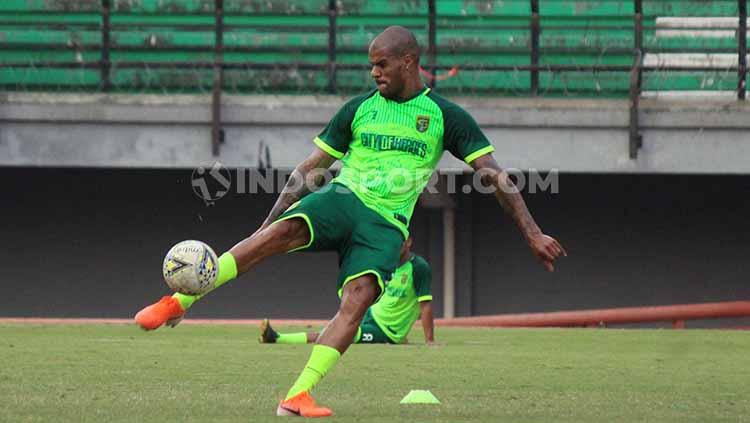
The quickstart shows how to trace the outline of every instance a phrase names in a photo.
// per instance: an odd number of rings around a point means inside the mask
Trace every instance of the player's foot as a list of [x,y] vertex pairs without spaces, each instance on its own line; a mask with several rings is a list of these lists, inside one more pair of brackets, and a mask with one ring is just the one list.
[[279,334],[272,328],[268,319],[264,319],[260,326],[260,330],[259,343],[275,343],[279,336]]
[[154,330],[164,325],[172,327],[176,326],[183,318],[185,311],[180,304],[178,300],[170,296],[164,296],[158,302],[144,308],[135,315],[135,321],[143,330]]
[[328,408],[317,406],[313,398],[307,391],[303,391],[295,396],[280,403],[277,409],[277,416],[291,416],[314,417],[325,417],[330,416],[334,413]]

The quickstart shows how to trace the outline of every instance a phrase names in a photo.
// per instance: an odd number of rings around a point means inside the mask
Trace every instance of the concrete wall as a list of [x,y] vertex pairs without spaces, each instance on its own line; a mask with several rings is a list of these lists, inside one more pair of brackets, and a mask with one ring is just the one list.
[[[311,141],[346,99],[335,97],[293,96],[270,96],[224,97],[222,117],[226,138],[219,157],[210,156],[210,98],[206,96],[67,95],[10,93],[0,96],[0,165],[21,166],[64,166],[186,168],[209,165],[216,160],[233,167],[257,167],[267,153],[274,168],[292,168],[311,151]],[[546,170],[557,169],[564,172],[750,174],[750,104],[730,99],[707,99],[687,100],[645,99],[641,101],[640,119],[644,144],[636,160],[629,159],[628,138],[629,103],[621,100],[504,99],[456,98],[477,120],[497,148],[498,161],[505,167]],[[440,164],[441,170],[466,168],[448,154]]]
[[[457,196],[457,311],[459,315],[543,311],[749,299],[747,247],[750,243],[750,176],[609,175],[561,173],[558,194],[540,193],[526,195],[530,208],[544,229],[561,240],[570,253],[554,274],[545,273],[531,255],[514,227],[491,197],[474,194]],[[0,259],[0,316],[81,316],[126,317],[167,292],[159,274],[163,254],[175,241],[198,237],[222,251],[257,228],[276,196],[231,194],[209,206],[192,193],[189,170],[0,168],[0,180],[4,181],[0,212],[0,235],[4,245]],[[192,317],[277,317],[328,318],[338,305],[334,287],[337,265],[335,254],[302,253],[273,258],[195,306]],[[433,263],[437,313],[442,314],[442,231],[440,210],[419,208],[413,220],[417,251]]]

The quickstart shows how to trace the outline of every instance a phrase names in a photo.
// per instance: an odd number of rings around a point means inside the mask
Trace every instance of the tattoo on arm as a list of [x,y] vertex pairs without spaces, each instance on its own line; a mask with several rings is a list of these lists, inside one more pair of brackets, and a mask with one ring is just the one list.
[[532,217],[520,192],[508,175],[508,173],[501,169],[492,156],[488,154],[480,157],[471,163],[472,167],[480,174],[483,185],[488,186],[493,186],[495,189],[495,196],[503,209],[511,216],[521,232],[528,241],[533,236],[541,233],[540,229]]
[[325,175],[327,169],[334,163],[336,159],[320,149],[316,147],[312,154],[295,168],[280,195],[263,223],[262,227],[268,226],[284,212],[290,206],[301,199],[306,195],[320,188],[326,182]]

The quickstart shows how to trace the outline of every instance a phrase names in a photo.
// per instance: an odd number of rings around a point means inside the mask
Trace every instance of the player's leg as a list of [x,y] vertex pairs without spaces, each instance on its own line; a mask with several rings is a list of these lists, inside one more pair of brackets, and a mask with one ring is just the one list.
[[317,343],[323,345],[327,345],[334,348],[343,354],[355,339],[360,327],[363,317],[369,308],[380,295],[381,289],[375,275],[368,273],[347,283],[344,287],[339,311],[322,331]]
[[350,346],[359,327],[360,321],[369,307],[379,297],[381,290],[377,277],[371,273],[367,273],[348,282],[344,287],[339,310],[320,335],[308,361],[302,372],[288,393],[286,399],[279,404],[276,415],[299,415],[307,417],[327,416],[332,414],[330,409],[317,406],[310,395],[312,388],[333,368],[340,357]]
[[259,343],[299,344],[315,343],[319,334],[316,332],[306,332],[284,333],[280,333],[273,329],[268,319],[265,319],[261,322],[260,329]]
[[[260,343],[297,344],[303,344],[316,343],[320,333],[316,332],[277,332],[271,325],[269,319],[263,319],[260,325],[260,333],[258,339]],[[368,309],[363,318],[359,326],[353,339],[353,343],[371,344],[388,343],[394,343],[383,331],[377,324],[372,316],[371,309]]]
[[[219,257],[219,273],[213,287],[210,292],[216,289],[245,272],[266,258],[305,246],[310,243],[311,233],[307,221],[300,217],[293,216],[287,219],[278,221],[261,231],[243,240]],[[176,293],[171,296],[165,296],[160,301],[141,310],[135,317],[136,323],[145,330],[153,330],[165,324],[175,326],[182,318],[186,310],[190,308],[194,303],[207,294],[193,296]]]
[[[276,254],[304,249],[308,251],[328,250],[347,234],[351,227],[347,223],[347,216],[342,214],[347,208],[341,206],[341,200],[336,190],[324,188],[306,196],[300,201],[291,206],[270,226],[250,236],[219,257],[219,274],[213,290],[249,270],[253,266],[268,257]],[[155,329],[164,324],[177,324],[187,309],[204,296],[190,296],[177,293],[170,297],[165,297],[157,303],[144,309],[136,315],[136,322],[143,328],[148,330]]]
[[[259,341],[261,343],[298,344],[307,344],[316,343],[320,335],[320,332],[299,332],[281,333],[276,331],[272,328],[268,319],[264,319],[261,323]],[[352,343],[393,343],[376,324],[372,318],[369,308],[364,317],[357,330]]]
[[[310,239],[310,229],[303,218],[293,217],[285,220],[278,221],[261,231],[246,238],[219,257],[219,275],[215,284],[209,293],[227,282],[248,271],[255,265],[271,256],[287,252],[308,244]],[[196,296],[189,296],[179,293],[174,295],[185,308],[189,308],[196,301],[206,295]]]
[[263,230],[243,240],[230,249],[229,252],[235,260],[238,274],[243,274],[260,262],[271,256],[292,251],[309,244],[311,239],[311,229],[307,220],[301,216],[292,215],[287,217],[283,216],[278,220]]
[[315,406],[309,392],[336,363],[352,342],[365,312],[382,294],[387,280],[398,265],[399,254],[404,238],[402,232],[379,214],[363,204],[355,195],[346,189],[336,190],[331,202],[320,206],[335,207],[340,220],[332,221],[326,231],[343,231],[339,236],[331,237],[339,254],[340,268],[338,291],[341,301],[338,312],[319,336],[307,364],[301,374],[277,409],[277,414],[286,415],[297,413],[304,415],[330,415],[330,410]]
[[[270,324],[269,319],[265,319],[261,322],[260,329],[260,333],[258,339],[260,343],[295,344],[311,344],[316,342],[320,334],[319,332],[277,332]],[[385,334],[374,322],[371,317],[368,322],[368,316],[370,315],[369,309],[359,326],[353,339],[353,343],[371,344],[382,343],[394,343]]]
[[339,311],[322,332],[302,373],[280,405],[277,413],[282,415],[290,409],[294,410],[297,402],[308,402],[314,404],[309,392],[335,364],[352,343],[365,313],[384,291],[386,282],[398,265],[400,249],[404,239],[402,233],[395,227],[357,200],[350,205],[351,213],[355,216],[357,222],[348,241],[342,244],[339,251],[341,268],[338,285],[341,298]]

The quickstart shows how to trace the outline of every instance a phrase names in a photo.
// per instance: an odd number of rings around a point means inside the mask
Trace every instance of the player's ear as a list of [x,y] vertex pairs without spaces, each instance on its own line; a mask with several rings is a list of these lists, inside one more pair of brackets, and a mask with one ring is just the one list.
[[407,53],[401,58],[404,62],[404,68],[409,71],[417,68],[417,62],[416,58],[417,57],[412,54]]

